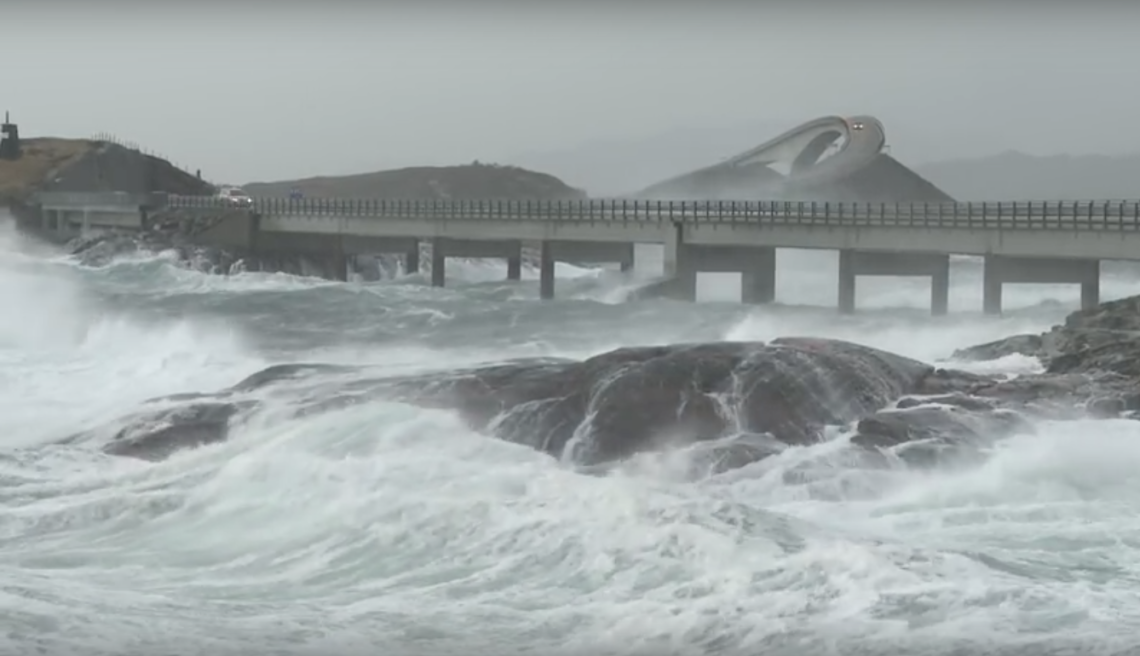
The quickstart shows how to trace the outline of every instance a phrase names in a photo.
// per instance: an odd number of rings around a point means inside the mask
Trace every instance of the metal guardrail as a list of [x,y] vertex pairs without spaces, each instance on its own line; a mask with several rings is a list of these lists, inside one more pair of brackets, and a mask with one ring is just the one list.
[[469,200],[294,199],[254,198],[252,205],[238,206],[225,199],[211,197],[169,196],[166,203],[172,208],[212,210],[244,210],[272,216],[347,217],[387,219],[601,222],[669,222],[695,224],[748,224],[850,227],[882,227],[1028,230],[1115,230],[1140,231],[1140,201],[1067,201],[907,203],[845,203],[778,201],[736,201],[534,200]]

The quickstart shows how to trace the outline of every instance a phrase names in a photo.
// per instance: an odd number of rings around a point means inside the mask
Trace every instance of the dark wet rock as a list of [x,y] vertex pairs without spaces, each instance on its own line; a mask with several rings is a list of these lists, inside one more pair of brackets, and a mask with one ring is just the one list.
[[498,366],[394,381],[397,397],[415,404],[457,409],[472,427],[584,464],[618,460],[637,453],[719,438],[735,433],[766,433],[785,444],[807,444],[819,440],[824,426],[847,423],[880,409],[917,386],[933,368],[923,363],[848,342],[795,338],[764,343],[718,343],[618,349],[580,362]]
[[928,405],[899,410],[884,411],[858,421],[852,443],[862,446],[878,448],[887,448],[910,442],[933,439],[968,441],[992,440],[1007,437],[1013,434],[1033,431],[1032,424],[1015,412],[1000,410],[972,411],[952,406]]
[[303,379],[319,373],[349,373],[359,371],[359,367],[318,363],[293,363],[273,365],[248,376],[229,388],[227,392],[240,392],[257,390],[272,384],[286,381]]
[[965,359],[987,359],[1015,352],[1039,358],[1046,369],[1043,373],[1019,376],[986,384],[965,386],[958,383],[946,384],[971,395],[992,399],[1006,406],[1025,405],[1030,411],[1053,418],[1092,417],[1116,417],[1140,410],[1140,296],[1103,303],[1092,308],[1071,313],[1063,323],[1040,335],[1020,335],[958,351],[953,357]]
[[886,450],[908,464],[916,466],[927,466],[979,455],[981,448],[1014,435],[1034,433],[1033,425],[1024,417],[1015,412],[1007,410],[969,410],[961,407],[941,405],[923,405],[906,409],[884,411],[859,421],[851,443],[864,448]]
[[220,442],[228,438],[230,421],[249,404],[219,403],[196,403],[177,407],[144,413],[130,419],[102,449],[109,455],[124,456],[154,461],[163,460],[176,451]]
[[1055,374],[1111,372],[1133,378],[1140,378],[1140,297],[1130,297],[1104,303],[1092,308],[1071,313],[1063,323],[1040,335],[1018,335],[989,343],[958,350],[953,355],[954,359],[973,360],[993,359],[1013,352],[1039,358],[1049,374]]
[[181,266],[204,273],[226,275],[250,271],[278,272],[299,275],[324,275],[326,266],[302,254],[255,254],[194,243],[193,238],[177,232],[153,231],[149,232],[110,232],[74,240],[66,246],[69,253],[81,264],[94,267],[106,266],[124,257],[168,254]]
[[980,411],[986,411],[995,409],[995,405],[992,401],[978,398],[959,393],[953,393],[933,396],[919,397],[905,397],[896,402],[896,408],[903,410],[919,406],[934,404],[954,406],[965,410]]
[[576,466],[574,470],[584,474],[600,476],[622,470],[650,470],[659,474],[672,475],[683,480],[701,479],[742,468],[784,451],[789,447],[766,435],[752,434],[742,434],[720,439],[698,442],[680,448],[663,450],[640,454],[632,460],[619,460]]
[[1085,408],[1090,417],[1107,419],[1119,417],[1129,410],[1127,402],[1123,398],[1117,397],[1099,397],[1091,400],[1086,404]]
[[[182,417],[165,414],[148,424],[136,422],[128,441],[114,449],[123,455],[160,452],[158,448],[125,446],[176,443],[181,434],[189,447],[217,437],[224,408],[243,398],[252,403],[283,384],[289,386],[295,414],[306,414],[384,398],[455,411],[473,428],[584,465],[621,460],[631,455],[745,434],[764,434],[787,446],[820,441],[825,426],[845,424],[876,412],[905,394],[917,392],[934,368],[921,362],[855,344],[833,340],[790,338],[766,343],[722,343],[623,348],[580,361],[553,359],[526,359],[459,370],[411,376],[378,376],[363,368],[305,364],[276,366],[257,373],[210,398],[200,397],[187,407],[200,409]],[[736,463],[770,453],[740,444],[717,452],[714,461]],[[159,434],[148,442],[139,437],[149,424]]]
[[1032,357],[1040,357],[1046,353],[1049,345],[1044,335],[1019,334],[991,342],[956,350],[951,358],[961,361],[986,361],[1017,354]]
[[[1071,317],[1066,324],[1087,332],[1069,335],[1065,326],[1038,342],[1059,349],[1045,373],[1009,377],[984,375],[937,367],[883,351],[843,341],[808,338],[781,338],[768,343],[734,342],[622,348],[579,361],[547,358],[523,359],[418,375],[387,375],[365,367],[299,364],[273,366],[214,394],[186,398],[192,408],[254,403],[275,393],[288,400],[295,417],[386,399],[455,412],[474,430],[528,446],[591,470],[639,454],[688,449],[697,469],[716,473],[773,455],[772,443],[783,447],[812,444],[824,438],[826,428],[858,425],[852,441],[873,467],[874,454],[892,455],[912,464],[930,464],[950,454],[977,453],[993,440],[1030,431],[1029,419],[1128,416],[1140,409],[1140,378],[1131,374],[1132,337],[1118,333],[1107,339],[1100,326],[1140,325],[1140,321],[1103,312]],[[171,426],[148,429],[159,434],[148,442],[137,425],[116,453],[169,453],[146,445],[192,446],[225,437],[221,420],[226,411],[217,409],[167,421]],[[739,436],[761,436],[770,441],[760,446]],[[1019,339],[1020,348],[1034,347],[1034,339]]]
[[930,372],[919,384],[915,393],[925,395],[936,395],[971,394],[976,390],[994,383],[996,377],[977,374],[958,370],[942,368],[933,368]]

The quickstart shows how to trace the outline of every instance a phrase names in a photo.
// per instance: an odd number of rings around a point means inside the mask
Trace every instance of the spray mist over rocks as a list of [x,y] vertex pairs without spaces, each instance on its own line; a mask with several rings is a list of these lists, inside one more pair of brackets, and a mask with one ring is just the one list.
[[[336,284],[284,273],[205,274],[168,256],[140,253],[89,264],[61,252],[37,252],[10,231],[0,237],[0,556],[3,651],[94,654],[403,653],[822,653],[841,641],[854,653],[1124,654],[1137,647],[1140,424],[1133,420],[1130,326],[1105,328],[1131,314],[1126,300],[1061,324],[1076,302],[1073,288],[1009,286],[1003,319],[981,317],[972,262],[955,262],[950,317],[926,317],[927,289],[895,281],[860,285],[859,316],[834,315],[834,262],[815,253],[781,252],[779,298],[798,302],[756,309],[725,302],[739,282],[702,277],[700,306],[664,301],[620,302],[638,282],[612,271],[562,268],[558,300],[540,304],[533,275],[511,284],[493,262],[449,266],[448,288],[433,289],[416,277]],[[1125,298],[1136,280],[1105,277],[1103,296]],[[1012,335],[1051,335],[1000,343]]]

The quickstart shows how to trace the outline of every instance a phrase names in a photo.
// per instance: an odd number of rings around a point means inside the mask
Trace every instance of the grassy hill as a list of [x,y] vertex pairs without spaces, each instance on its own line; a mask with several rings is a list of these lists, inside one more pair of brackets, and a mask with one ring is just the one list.
[[316,177],[294,180],[246,183],[243,188],[253,197],[287,197],[294,188],[308,197],[420,199],[576,199],[585,197],[584,192],[573,188],[554,176],[517,167],[475,163],[470,165],[441,167],[417,167],[333,177]]

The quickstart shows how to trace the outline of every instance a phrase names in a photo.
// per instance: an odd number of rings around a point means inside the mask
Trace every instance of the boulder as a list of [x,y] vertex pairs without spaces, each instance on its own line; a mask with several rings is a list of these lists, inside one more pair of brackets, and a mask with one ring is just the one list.
[[[218,393],[183,397],[184,411],[160,410],[135,419],[106,447],[109,454],[159,458],[180,445],[189,447],[224,439],[229,421],[243,408],[257,406],[256,395],[288,384],[297,414],[319,412],[372,399],[392,399],[421,406],[454,410],[473,428],[586,466],[615,461],[635,454],[748,434],[768,435],[784,445],[802,445],[821,440],[824,426],[842,425],[872,414],[906,394],[918,392],[933,370],[929,365],[879,350],[836,340],[789,338],[767,343],[719,343],[623,348],[580,361],[560,359],[523,359],[459,370],[409,376],[374,376],[367,368],[309,364],[272,366]],[[770,449],[739,445],[719,450],[713,460],[735,463],[770,454]]]

